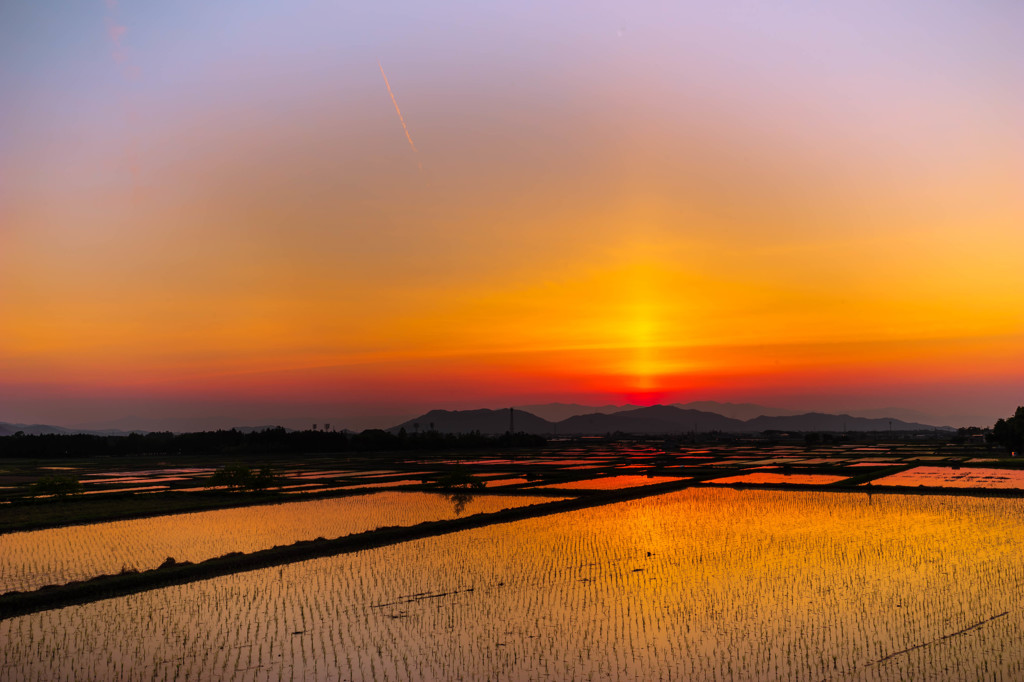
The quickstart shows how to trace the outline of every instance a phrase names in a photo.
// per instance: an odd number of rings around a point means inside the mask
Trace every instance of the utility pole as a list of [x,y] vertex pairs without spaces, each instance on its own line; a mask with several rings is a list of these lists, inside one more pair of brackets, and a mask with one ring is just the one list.
[[514,408],[510,407],[509,410],[510,421],[509,434],[515,434],[514,423]]

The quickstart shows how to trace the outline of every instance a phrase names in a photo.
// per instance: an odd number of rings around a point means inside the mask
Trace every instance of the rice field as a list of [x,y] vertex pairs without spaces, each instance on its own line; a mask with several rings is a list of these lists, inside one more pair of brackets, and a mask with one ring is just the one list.
[[521,506],[552,501],[551,497],[476,496],[458,511],[443,494],[415,492],[382,492],[365,495],[216,510],[5,534],[0,534],[0,592],[30,590],[130,569],[145,570],[155,568],[171,556],[177,561],[197,562],[232,552],[249,552],[321,537],[334,538],[387,526],[404,526]]
[[840,465],[846,462],[847,460],[843,458],[834,458],[824,457],[820,458],[803,459],[799,462],[803,465]]
[[270,568],[0,621],[0,678],[21,680],[122,679],[187,680],[591,680],[940,680],[963,679],[1012,680],[1024,678],[1024,614],[1017,595],[1024,578],[1024,501],[1013,499],[717,489],[706,488],[465,531],[351,554]]
[[364,481],[354,479],[347,482],[346,487],[353,488],[366,489],[392,487],[416,485],[421,485],[423,480],[417,479],[410,479],[383,481],[376,481],[372,479]]
[[847,464],[847,466],[854,467],[871,467],[894,466],[900,466],[905,464],[903,462],[883,461],[859,461],[851,464]]
[[1024,489],[1024,471],[1016,470],[985,468],[962,468],[956,469],[944,467],[920,466],[873,481],[872,485],[917,486],[921,485],[928,486],[956,488],[1020,489]]
[[[320,494],[346,487],[386,487],[419,485],[424,478],[436,478],[453,465],[470,468],[477,475],[497,474],[511,478],[542,475],[559,471],[573,472],[630,473],[657,467],[660,475],[670,466],[698,469],[715,467],[730,470],[749,470],[755,467],[774,466],[808,468],[850,466],[881,466],[890,462],[908,465],[968,466],[993,460],[1014,468],[1021,464],[990,445],[931,442],[781,444],[760,442],[707,444],[695,447],[661,441],[645,443],[599,443],[600,439],[580,445],[552,442],[546,447],[511,454],[499,452],[467,452],[458,457],[343,458],[323,457],[301,460],[290,458],[260,460],[272,468],[290,498],[307,492]],[[152,459],[137,462],[134,467],[122,463],[114,466],[108,461],[74,461],[75,466],[58,466],[72,461],[41,462],[27,461],[6,464],[0,475],[0,503],[46,497],[33,489],[35,481],[47,476],[68,474],[82,483],[82,496],[131,508],[133,497],[158,498],[218,491],[207,487],[208,479],[222,463]]]
[[709,483],[726,484],[777,484],[814,485],[824,485],[846,480],[847,476],[819,474],[798,474],[763,472],[756,472],[734,476],[714,479]]
[[535,487],[547,489],[568,490],[617,490],[634,487],[689,480],[687,477],[652,476],[629,475],[615,476],[549,484]]

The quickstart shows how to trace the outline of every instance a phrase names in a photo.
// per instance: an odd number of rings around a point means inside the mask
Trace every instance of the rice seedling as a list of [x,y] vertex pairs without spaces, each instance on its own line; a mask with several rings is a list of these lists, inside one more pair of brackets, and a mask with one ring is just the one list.
[[[320,537],[333,538],[386,526],[399,526],[456,517],[453,506],[442,494],[385,492],[366,495],[225,509],[6,534],[0,535],[0,592],[35,589],[48,584],[61,584],[98,575],[116,573],[123,564],[146,570],[159,566],[167,557],[195,562],[233,552],[248,552]],[[548,497],[478,496],[466,504],[467,513],[480,513],[550,501]]]
[[1017,587],[1023,579],[1024,500],[847,494],[703,488],[424,539],[376,549],[229,576],[0,622],[0,669],[10,679],[363,679],[367,680],[504,679],[784,680],[797,679],[1021,679],[1024,657],[1017,645],[1024,631],[1024,614],[1017,607]]

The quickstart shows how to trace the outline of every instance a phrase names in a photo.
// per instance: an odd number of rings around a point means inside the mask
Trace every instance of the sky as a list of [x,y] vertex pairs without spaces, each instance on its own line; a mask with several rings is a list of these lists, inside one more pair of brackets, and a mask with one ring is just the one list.
[[223,426],[315,420],[355,428],[382,425],[435,408],[478,408],[550,402],[647,404],[715,400],[832,411],[898,406],[986,426],[1024,400],[1024,4],[999,0],[631,2],[412,2],[272,1],[11,0],[0,4],[0,422],[142,426],[167,417]]

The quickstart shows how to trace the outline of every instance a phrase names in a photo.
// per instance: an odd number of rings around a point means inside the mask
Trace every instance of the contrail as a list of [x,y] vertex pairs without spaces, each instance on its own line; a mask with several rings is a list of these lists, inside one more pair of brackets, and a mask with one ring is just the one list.
[[417,164],[422,172],[422,165],[418,158],[418,151],[412,139],[397,102],[393,93],[386,75],[383,69],[381,62],[378,59],[378,65],[385,82],[386,87],[390,97],[394,105],[402,126],[403,130],[412,150],[417,156]]

